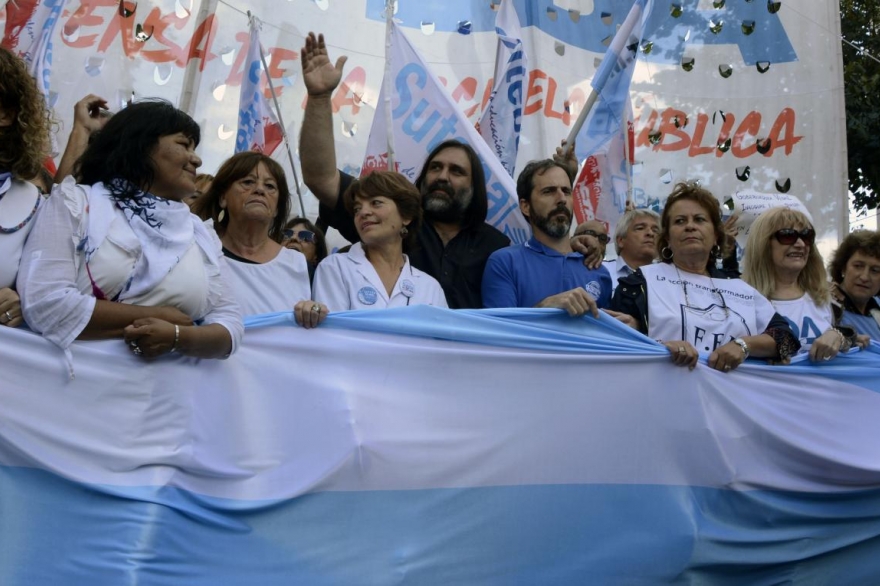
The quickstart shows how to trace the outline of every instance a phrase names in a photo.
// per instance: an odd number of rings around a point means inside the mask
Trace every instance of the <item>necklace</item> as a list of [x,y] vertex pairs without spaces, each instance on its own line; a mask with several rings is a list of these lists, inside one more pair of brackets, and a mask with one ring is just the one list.
[[[724,319],[729,318],[729,309],[721,292],[716,286],[713,279],[710,274],[704,275],[709,278],[712,287],[711,291],[719,296],[722,304],[722,308],[724,312]],[[682,287],[685,298],[686,307],[692,307],[689,300],[687,289],[687,281],[685,281],[680,272],[678,267],[673,263],[676,269],[677,274]]]
[[[9,234],[14,233],[22,229],[34,216],[41,202],[41,196],[38,194],[33,208],[27,217],[21,222],[15,226],[11,227],[7,227],[0,225],[0,233]],[[11,174],[7,173],[2,173],[0,176],[0,186],[6,186],[6,181],[11,181]],[[0,199],[1,201],[8,191],[8,186],[6,191],[0,194]]]

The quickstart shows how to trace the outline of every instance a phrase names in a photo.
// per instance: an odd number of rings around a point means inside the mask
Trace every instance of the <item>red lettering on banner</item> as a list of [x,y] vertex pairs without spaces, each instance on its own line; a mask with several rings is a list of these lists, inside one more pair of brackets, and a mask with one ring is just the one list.
[[337,89],[332,99],[332,109],[334,113],[338,113],[340,109],[346,106],[350,106],[352,115],[358,114],[363,95],[366,78],[365,70],[361,67],[354,67],[346,76]]
[[698,113],[693,136],[688,152],[689,157],[694,157],[713,152],[717,147],[717,145],[703,146],[702,144],[706,128],[710,117],[704,113]]
[[[82,34],[82,29],[88,27],[98,27],[105,24],[105,18],[94,13],[96,8],[113,6],[114,8],[118,3],[114,0],[83,0],[80,5],[72,14],[63,26],[63,32],[62,39],[68,46],[76,48],[87,48],[93,46],[99,35],[97,34],[90,34],[86,35]],[[80,30],[78,37],[73,41],[66,40],[73,35]]]
[[536,83],[540,79],[547,79],[547,74],[537,68],[530,71],[528,84],[528,88],[524,102],[523,115],[527,116],[541,111],[543,107],[543,99],[539,97],[531,102],[532,98],[537,96],[543,93],[543,88]]
[[747,147],[741,146],[748,135],[756,139],[760,132],[761,122],[761,114],[757,112],[753,111],[748,113],[739,126],[732,140],[732,151],[733,155],[739,158],[744,158],[757,153],[757,144],[753,140],[751,145]]
[[235,60],[228,76],[225,82],[228,86],[236,87],[241,85],[244,74],[245,61],[247,57],[249,34],[245,32],[237,32],[234,39],[238,42],[239,46],[237,50]]
[[[758,153],[757,140],[761,133],[762,115],[757,111],[748,112],[737,127],[737,117],[732,113],[716,114],[721,120],[721,125],[714,143],[704,144],[712,140],[705,137],[710,118],[706,113],[697,113],[692,136],[687,131],[688,125],[680,123],[688,118],[683,111],[668,107],[662,113],[652,110],[648,113],[646,121],[641,126],[637,134],[636,146],[649,147],[656,151],[673,152],[687,149],[689,157],[707,155],[713,152],[718,159],[729,152],[736,158],[747,158]],[[770,157],[776,149],[784,149],[785,155],[791,155],[794,146],[805,137],[795,135],[796,113],[792,108],[785,108],[780,112],[768,134],[769,142],[768,152],[764,156]],[[730,149],[717,148],[726,143],[731,138]]]
[[[735,114],[727,113],[724,115],[722,127],[717,140],[716,145],[723,145],[729,138],[736,120]],[[721,157],[726,153],[720,148],[716,148],[715,153],[716,159]]]
[[[682,150],[688,147],[691,141],[690,137],[684,130],[684,121],[687,119],[686,114],[682,111],[670,108],[663,111],[659,130],[662,136],[661,144],[656,145],[663,151],[673,151]],[[667,137],[678,139],[669,145],[666,141]]]
[[558,85],[556,81],[552,77],[548,77],[547,97],[544,103],[544,115],[548,118],[562,120],[566,113],[564,107],[561,110],[557,111],[553,109],[553,102],[554,102]]
[[[476,94],[478,83],[475,77],[467,77],[458,84],[452,92],[452,97],[456,104],[460,103],[463,99],[468,100],[472,100]],[[464,114],[467,118],[473,116],[480,104],[476,103],[464,110]]]
[[785,155],[790,155],[794,146],[804,138],[803,136],[796,136],[794,133],[796,122],[795,110],[787,108],[780,113],[770,131],[769,136],[771,143],[770,149],[765,156],[772,156],[773,152],[778,148],[784,148]]
[[203,22],[199,23],[188,46],[187,57],[188,60],[195,59],[201,59],[199,70],[203,71],[206,63],[218,56],[210,52],[210,47],[215,37],[218,24],[215,15],[211,13]]
[[654,127],[659,116],[656,110],[651,110],[648,119],[642,129],[637,133],[636,146],[651,146],[650,136],[654,131]]

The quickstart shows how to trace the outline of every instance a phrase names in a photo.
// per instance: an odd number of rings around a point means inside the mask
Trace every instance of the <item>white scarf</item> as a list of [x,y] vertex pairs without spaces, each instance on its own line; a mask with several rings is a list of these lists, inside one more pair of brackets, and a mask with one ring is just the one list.
[[194,242],[198,245],[212,264],[219,264],[219,254],[208,230],[198,217],[192,214],[189,207],[184,203],[166,199],[140,191],[132,198],[116,200],[104,184],[99,182],[91,187],[89,194],[89,210],[86,236],[80,244],[86,263],[105,240],[117,209],[123,213],[139,244],[134,268],[114,301],[123,301],[149,292],[156,288],[176,265]]

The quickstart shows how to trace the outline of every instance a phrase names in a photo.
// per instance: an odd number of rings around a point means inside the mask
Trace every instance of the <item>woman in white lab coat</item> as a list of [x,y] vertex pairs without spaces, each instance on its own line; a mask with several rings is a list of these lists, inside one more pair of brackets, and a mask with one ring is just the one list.
[[432,277],[412,266],[405,252],[415,243],[417,231],[422,220],[421,198],[417,189],[408,179],[399,173],[379,171],[353,183],[344,195],[344,203],[353,217],[361,241],[353,245],[348,253],[330,255],[321,262],[316,272],[313,290],[313,302],[300,302],[295,307],[297,322],[307,327],[315,327],[328,312],[367,309],[379,309],[424,304],[447,308],[445,296],[438,282]]

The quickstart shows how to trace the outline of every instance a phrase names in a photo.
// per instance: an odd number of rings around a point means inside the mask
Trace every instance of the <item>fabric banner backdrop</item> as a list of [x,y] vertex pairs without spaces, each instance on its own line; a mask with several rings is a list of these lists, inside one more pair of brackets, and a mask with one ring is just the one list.
[[[782,2],[685,0],[655,4],[648,20],[631,87],[635,127],[634,202],[641,207],[660,205],[679,180],[699,179],[721,199],[743,189],[765,193],[785,192],[802,200],[816,220],[821,251],[827,256],[847,227],[845,119],[838,3],[820,0]],[[305,98],[298,55],[308,31],[324,32],[331,58],[349,55],[341,85],[332,96],[338,160],[344,170],[357,176],[363,163],[385,67],[385,0],[138,0],[68,0],[53,35],[51,98],[62,124],[59,140],[63,150],[76,101],[90,92],[107,98],[114,112],[132,97],[163,96],[187,109],[202,126],[203,171],[212,173],[234,152],[239,106],[239,88],[247,73],[248,11],[265,21],[261,36],[284,122],[299,129]],[[599,63],[633,5],[633,0],[574,1],[548,0],[510,0],[519,20],[528,70],[524,83],[517,173],[528,160],[550,156],[570,130],[584,104]],[[395,20],[472,126],[482,117],[492,90],[498,36],[495,30],[498,2],[465,0],[397,0]],[[0,24],[8,37],[24,22],[39,18],[37,0],[17,0],[0,9]],[[311,196],[305,199],[312,218],[317,214],[317,202]]]
[[226,361],[199,361],[176,356],[144,363],[117,341],[73,344],[75,379],[70,381],[60,350],[30,332],[0,330],[0,584],[18,585],[299,584],[874,584],[880,582],[880,358],[877,346],[815,366],[801,361],[784,368],[753,361],[728,374],[700,365],[693,372],[672,365],[664,348],[606,317],[575,319],[555,310],[457,311],[415,307],[334,314],[316,331],[295,328],[287,313],[251,319],[241,351]]

